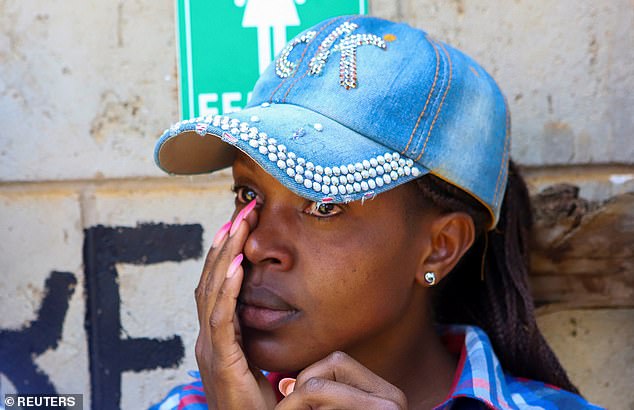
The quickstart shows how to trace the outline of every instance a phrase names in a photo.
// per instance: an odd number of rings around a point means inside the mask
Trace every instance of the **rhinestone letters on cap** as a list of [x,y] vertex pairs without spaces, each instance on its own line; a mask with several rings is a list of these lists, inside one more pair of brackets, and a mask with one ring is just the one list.
[[224,141],[236,146],[242,140],[255,150],[255,155],[259,154],[285,172],[297,184],[321,194],[331,197],[338,195],[349,201],[353,198],[350,194],[364,192],[362,200],[372,199],[375,195],[374,190],[408,176],[418,176],[422,173],[415,165],[413,160],[408,158],[402,158],[398,152],[390,152],[353,163],[331,166],[317,164],[300,157],[275,140],[248,123],[237,119],[221,115],[216,115],[181,121],[165,131],[171,136],[190,130],[194,124],[193,128],[198,134],[203,135],[210,133],[216,134],[215,130],[210,130],[211,126],[224,130],[218,136]]
[[318,48],[317,53],[310,61],[309,66],[311,75],[316,75],[320,74],[325,64],[327,59],[331,53],[338,50],[331,49],[335,41],[342,35],[347,38],[358,25],[349,22],[345,22],[333,30],[322,42]]
[[[335,52],[341,52],[339,68],[340,80],[340,85],[346,89],[357,88],[357,69],[356,52],[358,47],[364,45],[373,45],[386,50],[386,42],[381,38],[373,34],[351,34],[359,27],[356,23],[344,22],[333,30],[322,42],[319,46],[316,55],[309,61],[309,74],[313,76],[320,75],[330,55]],[[288,58],[294,47],[301,43],[307,43],[315,37],[316,31],[310,31],[292,40],[282,51],[276,62],[276,74],[283,79],[290,76],[297,67],[296,63],[289,61]],[[340,43],[335,44],[338,38]]]
[[277,75],[282,78],[286,78],[290,76],[296,68],[296,64],[288,60],[289,55],[295,46],[301,43],[307,43],[314,38],[317,33],[316,31],[308,31],[308,32],[299,37],[297,37],[287,44],[280,54],[275,63],[276,71]]

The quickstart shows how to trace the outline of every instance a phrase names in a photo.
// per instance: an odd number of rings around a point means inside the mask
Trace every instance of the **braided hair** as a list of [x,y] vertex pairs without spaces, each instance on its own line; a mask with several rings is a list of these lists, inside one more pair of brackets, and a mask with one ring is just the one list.
[[490,218],[488,211],[477,201],[467,193],[433,175],[429,174],[416,180],[422,196],[440,209],[449,212],[464,212],[472,217],[476,231],[476,240],[455,268],[436,288],[433,302],[436,322],[445,324],[458,323],[475,325],[483,329],[489,337],[503,368],[515,376],[539,380],[578,394],[578,392],[539,330],[535,318],[533,300],[526,281],[529,270],[529,246],[532,218],[527,187],[512,160],[509,165],[509,179],[498,225],[493,231],[486,231]]

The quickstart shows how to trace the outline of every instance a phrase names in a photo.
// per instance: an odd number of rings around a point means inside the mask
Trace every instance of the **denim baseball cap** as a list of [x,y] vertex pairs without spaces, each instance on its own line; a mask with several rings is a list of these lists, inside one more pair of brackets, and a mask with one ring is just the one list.
[[204,116],[179,122],[164,132],[155,148],[155,161],[161,169],[172,174],[194,174],[207,173],[230,166],[235,158],[236,148],[245,153],[290,190],[312,201],[340,203],[371,199],[376,195],[426,174],[431,173],[469,193],[491,212],[491,229],[497,222],[506,185],[510,144],[509,115],[504,96],[491,76],[473,60],[461,52],[408,25],[365,16],[341,16],[324,21],[292,39],[257,81],[250,100],[245,109],[228,114]]

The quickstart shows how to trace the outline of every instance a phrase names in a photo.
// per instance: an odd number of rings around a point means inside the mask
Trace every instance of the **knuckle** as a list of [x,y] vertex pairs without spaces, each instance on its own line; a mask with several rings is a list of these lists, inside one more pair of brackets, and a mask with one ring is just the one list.
[[222,247],[218,248],[216,248],[210,247],[206,255],[204,263],[204,268],[202,269],[208,269],[210,268],[217,262],[219,253],[222,251]]
[[346,362],[348,360],[349,356],[345,353],[341,351],[335,351],[328,356],[328,361],[333,364],[335,365],[339,365]]
[[200,360],[204,358],[206,351],[205,344],[201,337],[198,337],[196,342],[194,352],[195,350],[195,356],[197,360]]
[[385,407],[387,409],[401,409],[399,410],[407,409],[407,398],[403,391],[396,387],[397,386],[389,385],[390,389],[388,389],[385,393],[386,398],[385,399],[386,402]]
[[194,291],[195,300],[197,301],[201,301],[205,299],[211,295],[212,293],[210,284],[200,284]]
[[216,330],[222,327],[224,323],[224,321],[220,318],[215,315],[212,315],[209,319],[209,325],[212,330]]
[[374,404],[369,407],[385,410],[406,410],[408,407],[403,407],[402,403],[389,398],[378,398],[375,396],[373,396],[368,393],[368,397]]
[[218,298],[222,298],[226,297],[228,293],[227,289],[223,286],[218,292]]
[[223,368],[227,369],[231,369],[235,366],[241,363],[244,357],[244,355],[240,349],[236,347],[225,355],[223,362]]
[[394,409],[403,410],[407,409],[408,407],[408,403],[407,398],[403,391],[399,389],[395,388],[396,391],[395,391],[394,395],[395,397],[393,402],[390,402],[394,405]]
[[320,378],[313,377],[309,379],[302,386],[304,391],[308,393],[316,393],[320,391],[324,388],[325,384],[325,380]]
[[381,408],[385,410],[405,410],[400,405],[395,402],[387,400],[382,403]]

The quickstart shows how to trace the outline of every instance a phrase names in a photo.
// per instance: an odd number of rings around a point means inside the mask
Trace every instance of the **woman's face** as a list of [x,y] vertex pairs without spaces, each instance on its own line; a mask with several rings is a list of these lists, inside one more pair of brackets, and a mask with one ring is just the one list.
[[402,342],[399,338],[409,338],[425,318],[425,293],[415,281],[415,274],[429,246],[428,229],[435,212],[431,210],[422,211],[422,202],[413,184],[405,184],[382,194],[362,205],[359,201],[347,204],[322,206],[294,194],[243,154],[239,154],[233,168],[237,212],[253,198],[257,199],[257,221],[245,243],[245,277],[240,296],[238,311],[246,356],[258,367],[275,371],[299,370],[336,350],[345,351],[360,361],[369,360]]

